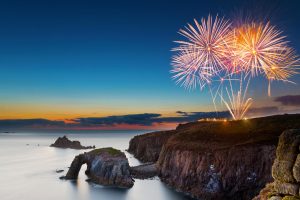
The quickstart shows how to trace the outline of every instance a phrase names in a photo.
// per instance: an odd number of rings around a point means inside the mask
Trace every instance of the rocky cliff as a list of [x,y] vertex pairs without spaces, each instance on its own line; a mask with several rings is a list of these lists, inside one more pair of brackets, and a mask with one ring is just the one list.
[[153,162],[157,161],[158,158],[162,147],[170,137],[171,136],[176,132],[173,130],[171,131],[164,131],[149,133],[141,135],[136,136],[130,140],[128,151],[128,152],[132,154],[141,161],[144,162]]
[[[143,136],[139,136],[137,143],[143,143],[141,149],[140,145],[130,143],[133,152],[138,152],[145,148],[152,149],[152,142],[164,138],[164,142],[156,142],[154,146],[156,150],[161,149],[157,163],[157,167],[162,181],[179,190],[188,193],[194,197],[207,200],[212,199],[236,199],[243,200],[252,199],[267,183],[272,181],[271,171],[271,167],[275,157],[275,151],[277,144],[279,135],[285,130],[291,128],[300,128],[300,115],[282,115],[238,121],[207,121],[190,123],[185,125],[180,125],[176,130],[167,132],[159,132],[159,134],[152,133],[150,141],[146,135],[143,141]],[[155,160],[153,156],[150,157],[137,155],[145,161],[151,161]]]
[[125,154],[118,150],[111,148],[103,148],[97,149],[91,151],[87,153],[80,154],[74,158],[68,171],[64,179],[77,179],[78,174],[83,164],[87,164],[87,169],[85,173],[89,176],[92,181],[98,184],[104,185],[108,185],[122,187],[132,187],[134,183],[132,178],[130,174],[130,169],[127,158],[126,158]]
[[284,132],[280,137],[278,145],[276,152],[276,158],[272,167],[272,174],[274,181],[266,186],[261,192],[259,196],[254,199],[257,200],[299,200],[300,198],[300,148],[300,129],[292,129]]

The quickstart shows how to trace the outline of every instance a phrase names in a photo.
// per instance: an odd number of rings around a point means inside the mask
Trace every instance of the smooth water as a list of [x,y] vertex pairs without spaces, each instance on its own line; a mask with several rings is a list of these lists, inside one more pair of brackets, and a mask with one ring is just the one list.
[[[130,189],[124,189],[102,186],[84,181],[88,178],[84,173],[86,166],[83,166],[77,181],[60,180],[59,177],[65,174],[74,156],[88,150],[81,150],[63,149],[48,147],[60,136],[64,136],[65,132],[57,133],[51,133],[0,133],[0,200],[90,200],[162,200],[187,200],[189,198],[180,193],[173,191],[160,181],[157,177],[153,179],[141,180],[136,179],[134,186]],[[129,140],[135,135],[144,133],[142,132],[119,132],[100,132],[90,131],[74,132],[68,132],[67,136],[72,140],[79,140],[82,145],[96,145],[97,148],[110,146],[121,150],[125,152],[131,166],[139,165],[139,161],[124,151],[128,148]],[[65,170],[63,173],[56,173],[57,168]]]

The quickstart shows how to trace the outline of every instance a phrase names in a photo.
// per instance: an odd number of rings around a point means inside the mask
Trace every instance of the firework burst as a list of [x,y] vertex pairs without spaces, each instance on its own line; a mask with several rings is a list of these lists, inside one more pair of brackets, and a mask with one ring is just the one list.
[[[245,116],[253,101],[251,98],[247,98],[247,92],[250,79],[263,74],[269,82],[268,94],[270,95],[271,81],[276,80],[291,82],[288,79],[297,72],[299,64],[299,59],[294,50],[288,46],[288,43],[282,33],[269,23],[255,23],[243,24],[238,27],[233,27],[229,21],[217,17],[213,20],[209,15],[206,21],[203,17],[200,24],[194,19],[195,26],[188,24],[186,28],[180,30],[179,33],[186,38],[186,41],[175,41],[180,45],[172,50],[178,53],[173,57],[172,62],[173,69],[171,71],[176,82],[189,89],[193,89],[199,86],[201,90],[208,84],[214,105],[217,97],[223,102],[234,119],[241,119]],[[238,90],[234,90],[231,82],[236,80],[239,81],[240,86]],[[243,88],[243,82],[248,80],[245,88]],[[223,94],[227,95],[226,99]]]
[[[223,67],[223,63],[226,52],[226,48],[229,46],[232,41],[232,35],[230,31],[230,23],[224,19],[220,19],[217,17],[213,20],[209,15],[207,20],[203,18],[199,24],[197,20],[194,20],[195,26],[194,28],[190,23],[185,28],[180,30],[179,33],[187,39],[187,41],[176,41],[180,46],[172,50],[181,52],[179,56],[181,56],[184,54],[193,54],[191,55],[186,55],[189,57],[196,55],[195,66],[193,69],[196,71],[201,71],[203,70],[198,68],[204,68],[205,73],[214,74],[218,72]],[[172,71],[177,73],[177,70]],[[174,59],[175,63],[178,62]],[[176,60],[178,57],[175,57]],[[178,65],[174,65],[175,67]]]
[[272,67],[276,66],[284,62],[284,56],[282,56],[285,52],[287,48],[287,41],[284,40],[286,36],[281,36],[282,32],[278,30],[273,26],[268,23],[264,25],[263,24],[252,23],[248,25],[244,25],[240,27],[236,28],[235,33],[236,47],[234,50],[236,55],[238,55],[240,62],[239,61],[240,66],[245,73],[254,76],[270,71]]

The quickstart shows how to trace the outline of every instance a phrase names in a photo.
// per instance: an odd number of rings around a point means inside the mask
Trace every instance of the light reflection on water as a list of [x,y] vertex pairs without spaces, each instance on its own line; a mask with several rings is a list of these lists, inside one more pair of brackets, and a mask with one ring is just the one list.
[[[49,147],[55,140],[58,136],[62,136],[66,133],[14,133],[12,134],[0,134],[0,192],[1,200],[75,200],[145,200],[187,200],[189,198],[172,190],[165,185],[157,178],[149,180],[135,180],[134,186],[130,189],[124,189],[109,187],[105,187],[91,183],[86,182],[87,177],[84,173],[87,165],[83,165],[77,181],[60,180],[59,177],[65,174],[69,166],[75,155],[85,151],[84,150],[61,149]],[[83,145],[96,145],[96,147],[106,147],[110,146],[125,151],[128,147],[129,140],[136,134],[140,134],[143,132],[111,132],[107,133],[103,132],[75,132],[77,133],[67,134],[70,139],[75,140],[80,140]],[[139,161],[134,158],[131,154],[126,153],[131,166],[138,165]],[[64,169],[64,173],[56,173],[56,169]]]

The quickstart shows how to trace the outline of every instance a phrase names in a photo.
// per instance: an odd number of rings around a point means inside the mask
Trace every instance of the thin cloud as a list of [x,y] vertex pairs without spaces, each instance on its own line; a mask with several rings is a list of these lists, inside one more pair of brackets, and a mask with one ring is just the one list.
[[280,96],[275,98],[274,101],[277,102],[278,102],[285,106],[300,106],[300,95],[287,95],[285,96]]

